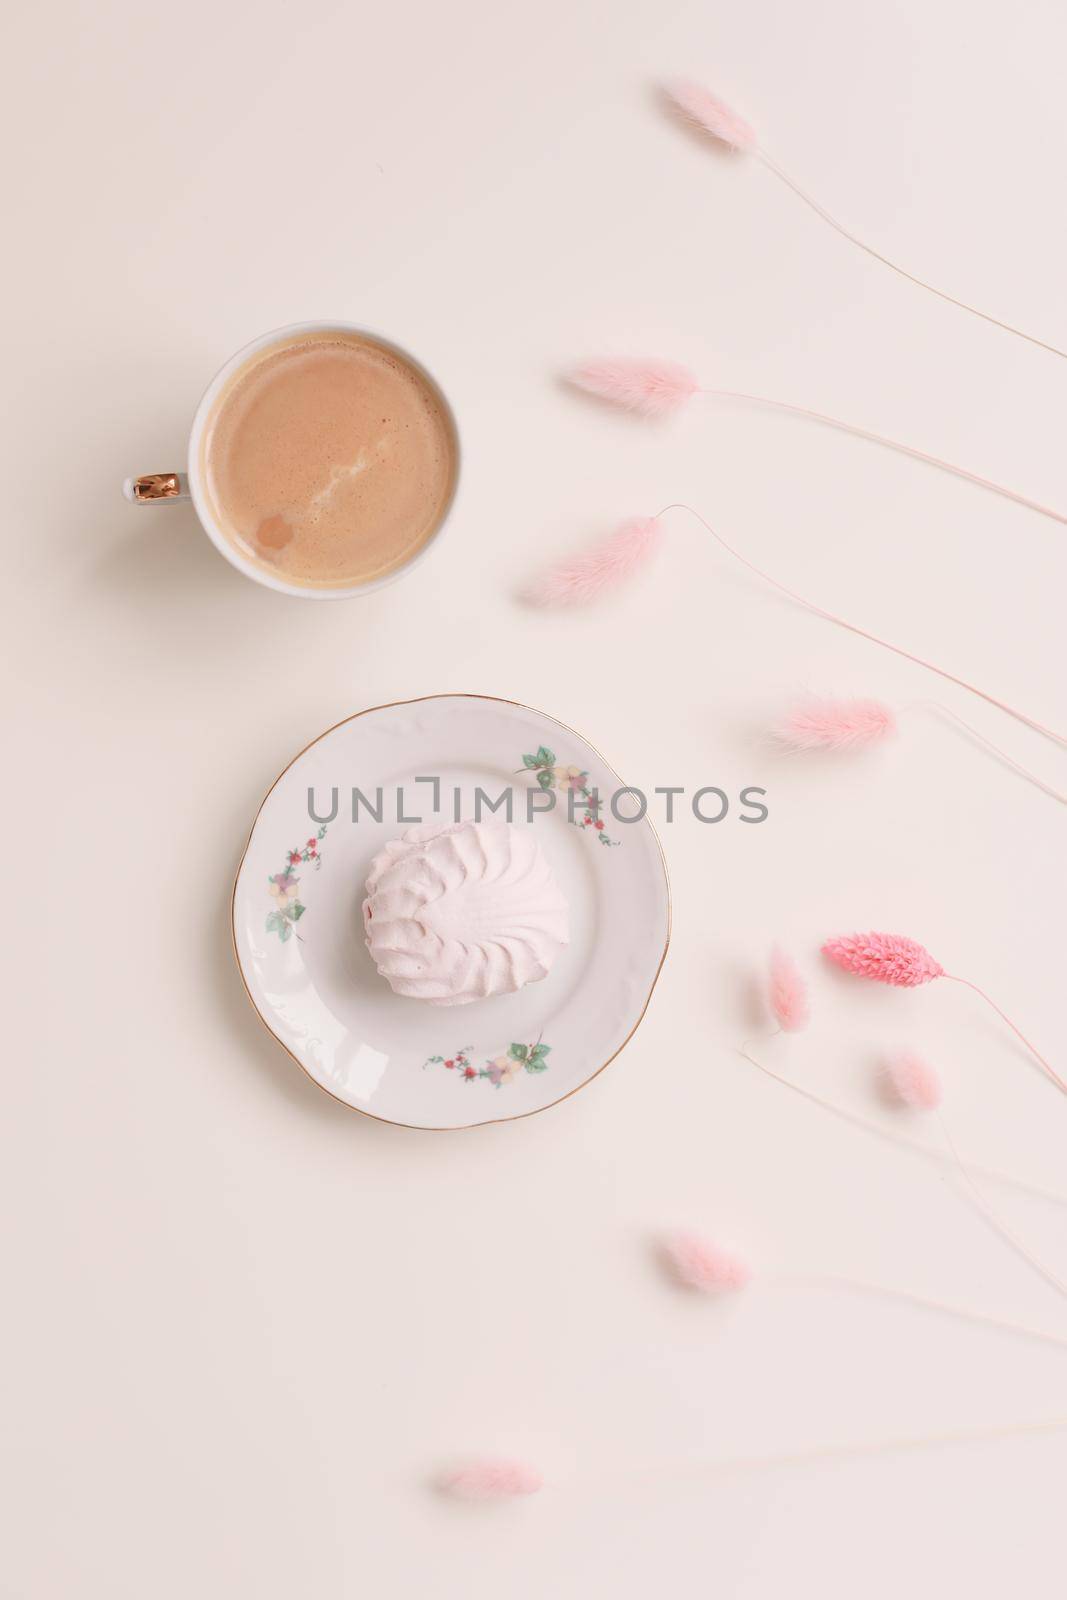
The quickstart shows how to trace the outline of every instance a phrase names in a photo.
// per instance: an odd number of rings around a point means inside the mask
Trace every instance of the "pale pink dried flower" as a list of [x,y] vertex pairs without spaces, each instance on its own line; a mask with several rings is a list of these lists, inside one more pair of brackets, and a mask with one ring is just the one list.
[[587,604],[603,593],[612,590],[634,576],[658,550],[662,539],[662,527],[657,518],[631,518],[613,532],[577,555],[566,558],[552,567],[526,591],[526,599],[543,606],[566,606]]
[[440,1488],[453,1496],[470,1500],[488,1500],[508,1498],[536,1493],[543,1487],[543,1479],[537,1469],[524,1462],[503,1458],[484,1458],[469,1461],[449,1469],[440,1478]]
[[888,1062],[886,1070],[887,1083],[895,1099],[902,1105],[913,1110],[931,1111],[938,1108],[942,1099],[942,1087],[938,1074],[928,1062],[914,1052],[906,1051],[895,1056]]
[[699,381],[689,368],[673,361],[656,358],[618,358],[586,362],[571,369],[566,376],[573,385],[614,405],[636,412],[645,417],[656,418],[672,415],[700,391]]
[[921,944],[905,936],[872,932],[834,938],[823,943],[822,953],[841,968],[858,976],[895,986],[914,987],[945,975],[944,969]]
[[741,116],[704,86],[690,80],[677,80],[665,85],[666,93],[675,106],[694,124],[733,150],[744,150],[756,146],[756,135],[753,129]]
[[740,1290],[749,1282],[751,1274],[748,1264],[733,1252],[694,1232],[680,1230],[666,1236],[660,1241],[664,1259],[674,1277],[686,1287],[704,1293],[714,1293]]
[[894,733],[897,726],[894,711],[885,703],[872,699],[839,699],[824,697],[807,697],[792,706],[774,730],[775,736],[780,743],[799,751],[826,750],[851,750],[874,743]]
[[772,1012],[783,1032],[798,1032],[807,1027],[810,1017],[807,986],[792,957],[776,946],[771,953],[769,965],[769,1000]]

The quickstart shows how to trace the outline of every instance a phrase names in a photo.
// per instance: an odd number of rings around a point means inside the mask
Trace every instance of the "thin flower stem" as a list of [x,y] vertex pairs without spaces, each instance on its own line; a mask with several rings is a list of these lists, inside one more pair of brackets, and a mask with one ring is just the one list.
[[985,990],[971,981],[957,975],[945,973],[946,978],[964,985],[980,996],[999,1016],[1040,1064],[1051,1079],[1062,1091],[1067,1092],[1067,1082],[1029,1040],[1011,1019],[992,999]]
[[[939,1151],[926,1148],[903,1136],[844,1108],[774,1070],[749,1052],[747,1043],[739,1048],[739,1054],[762,1073],[794,1094],[821,1108],[840,1120],[869,1134],[936,1165],[947,1166],[950,1158]],[[965,1168],[985,1179],[996,1182],[1056,1205],[1067,1206],[1067,1196],[1034,1184],[1008,1173],[970,1161]]]
[[873,1282],[843,1276],[821,1275],[783,1277],[776,1280],[793,1285],[845,1290],[850,1293],[865,1294],[913,1306],[952,1318],[987,1327],[1067,1349],[1067,1337],[1028,1325],[995,1317],[971,1308]]
[[978,729],[944,704],[933,700],[919,700],[911,703],[912,708],[931,710],[954,722],[969,735],[984,746],[1010,769],[1032,783],[1046,794],[1067,805],[1067,794],[1055,788],[1035,773],[1018,762],[999,746],[989,739]]
[[757,147],[755,153],[764,166],[805,204],[841,236],[871,257],[903,278],[945,301],[1004,331],[1011,333],[1037,347],[1062,358],[1067,358],[1066,351],[943,291],[900,266],[853,233],[809,194],[761,147]]
[[[968,1198],[989,1226],[1030,1266],[1047,1282],[1067,1298],[1067,1284],[1053,1271],[1045,1266],[1007,1226],[992,1209],[974,1182],[967,1164],[963,1161],[944,1116],[938,1108],[937,1117],[949,1154],[948,1163],[954,1165],[966,1186]],[[946,1158],[933,1151],[929,1151],[823,1099],[812,1092],[773,1071],[751,1054],[747,1041],[738,1048],[741,1055],[771,1078],[851,1124],[942,1164],[946,1163]],[[1064,1204],[1063,1200],[999,1173],[976,1167],[976,1171]],[[768,1038],[781,1032],[778,1028]]]
[[967,1171],[944,1116],[939,1108],[937,1115],[944,1137],[960,1175],[967,1188],[969,1199],[990,1227],[1035,1271],[1062,1295],[1067,1299],[1067,1284],[1053,1271],[1045,1266],[991,1208]]
[[701,391],[706,397],[732,401],[739,401],[814,421],[905,455],[990,491],[1062,524],[1067,525],[1067,514],[963,467],[891,437],[804,406],[747,392],[705,388]]
[[803,608],[924,668],[961,687],[1066,748],[1067,736],[1042,723],[970,682],[818,605],[792,590],[758,567],[727,541],[708,520],[686,502],[671,502],[656,514],[660,517],[673,510],[683,510],[701,524],[722,548],[750,572]]
[[619,1476],[638,1481],[662,1482],[665,1477],[773,1470],[820,1461],[847,1460],[929,1448],[996,1442],[1014,1437],[1041,1436],[1067,1430],[1067,1417],[1057,1417],[1045,1421],[997,1425],[981,1429],[951,1430],[933,1434],[895,1437],[891,1439],[816,1445],[764,1456],[744,1455],[716,1459],[685,1458],[633,1469]]

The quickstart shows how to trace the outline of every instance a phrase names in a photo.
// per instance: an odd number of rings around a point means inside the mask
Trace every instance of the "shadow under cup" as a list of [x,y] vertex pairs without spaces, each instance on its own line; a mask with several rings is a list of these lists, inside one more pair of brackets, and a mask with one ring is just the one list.
[[454,505],[459,479],[459,441],[452,409],[430,372],[400,347],[359,327],[333,323],[296,325],[267,334],[235,355],[210,385],[194,418],[189,460],[189,489],[201,522],[221,553],[248,577],[282,592],[309,598],[340,598],[369,592],[411,570],[437,540]]

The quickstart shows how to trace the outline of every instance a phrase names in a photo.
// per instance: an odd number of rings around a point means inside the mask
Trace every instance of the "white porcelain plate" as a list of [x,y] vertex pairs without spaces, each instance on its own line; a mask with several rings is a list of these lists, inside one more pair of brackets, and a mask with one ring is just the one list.
[[[541,1110],[575,1092],[613,1059],[640,1024],[665,957],[670,931],[670,891],[662,852],[651,823],[639,817],[640,803],[592,747],[562,723],[518,704],[481,696],[443,695],[371,709],[332,727],[295,758],[268,792],[254,823],[234,887],[232,921],[236,957],[250,999],[272,1034],[321,1087],[351,1107],[388,1122],[438,1130],[508,1120]],[[514,826],[532,826],[570,905],[571,941],[546,978],[515,993],[454,1008],[396,996],[377,972],[364,943],[361,907],[369,863],[382,845],[418,820],[448,822],[475,818],[479,790],[493,803],[510,790]]]

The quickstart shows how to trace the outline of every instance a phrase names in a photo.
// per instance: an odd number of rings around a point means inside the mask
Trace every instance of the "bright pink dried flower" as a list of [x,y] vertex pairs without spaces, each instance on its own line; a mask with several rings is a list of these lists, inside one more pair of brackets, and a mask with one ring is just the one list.
[[914,987],[945,975],[944,969],[921,944],[905,936],[872,932],[835,938],[823,943],[822,953],[837,965],[855,975],[895,986]]
[[940,1105],[942,1098],[942,1088],[938,1074],[928,1062],[913,1052],[903,1052],[890,1060],[887,1066],[887,1081],[894,1097],[905,1107],[915,1110],[933,1111]]
[[576,556],[566,558],[551,568],[528,589],[526,598],[541,606],[565,606],[586,604],[634,576],[658,550],[662,539],[662,526],[656,518],[631,518],[612,533]]
[[666,1236],[660,1243],[667,1266],[678,1281],[686,1287],[704,1293],[713,1293],[739,1290],[749,1282],[751,1274],[748,1264],[733,1252],[693,1232],[678,1231]]
[[756,133],[741,116],[705,87],[690,80],[679,80],[665,86],[668,97],[688,119],[713,137],[735,150],[751,149],[756,143]]
[[769,968],[769,1000],[772,1012],[783,1032],[798,1032],[807,1027],[810,1017],[807,986],[792,958],[776,946],[771,953]]
[[542,1476],[535,1468],[524,1462],[503,1458],[485,1458],[470,1461],[450,1469],[441,1476],[440,1485],[444,1491],[457,1497],[472,1500],[488,1500],[509,1498],[538,1492],[543,1486]]
[[894,733],[897,727],[895,713],[888,705],[873,699],[843,699],[808,697],[792,706],[774,731],[779,742],[797,750],[848,750],[871,744]]
[[701,385],[690,369],[673,361],[656,358],[619,358],[587,362],[572,369],[566,376],[572,384],[610,403],[651,418],[671,415],[698,393]]
[[900,987],[916,987],[937,978],[943,977],[971,989],[985,1001],[1015,1034],[1060,1089],[1067,1093],[1067,1082],[985,990],[968,979],[947,972],[922,945],[908,937],[874,932],[835,938],[823,943],[822,953],[843,969],[859,976]]

